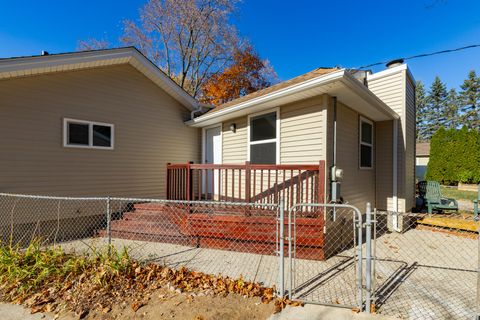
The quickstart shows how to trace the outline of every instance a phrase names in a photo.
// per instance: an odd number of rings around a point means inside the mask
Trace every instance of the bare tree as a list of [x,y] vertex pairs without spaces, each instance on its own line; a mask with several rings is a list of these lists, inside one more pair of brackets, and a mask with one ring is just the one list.
[[237,32],[235,28],[228,20],[231,14],[235,12],[238,0],[150,0],[140,11],[140,18],[138,23],[128,20],[124,22],[124,34],[120,41],[127,45],[134,45],[163,70],[194,97],[198,96],[202,86],[211,75],[220,72],[231,60],[238,43]]
[[110,44],[108,40],[104,39],[98,39],[90,38],[90,39],[78,41],[77,46],[77,51],[84,51],[95,50],[106,49],[110,47]]

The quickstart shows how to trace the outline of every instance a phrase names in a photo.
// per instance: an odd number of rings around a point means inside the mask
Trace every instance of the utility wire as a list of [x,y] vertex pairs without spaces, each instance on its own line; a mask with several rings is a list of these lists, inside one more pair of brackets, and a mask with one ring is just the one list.
[[[408,60],[436,55],[448,53],[470,49],[480,47],[480,44],[472,44],[474,45],[470,45],[453,49],[442,50],[440,51],[434,52],[415,55],[408,57],[403,58],[399,58],[399,59]],[[389,60],[387,61],[378,62],[355,68],[358,69],[362,69],[372,67],[372,66],[383,65],[393,60]]]

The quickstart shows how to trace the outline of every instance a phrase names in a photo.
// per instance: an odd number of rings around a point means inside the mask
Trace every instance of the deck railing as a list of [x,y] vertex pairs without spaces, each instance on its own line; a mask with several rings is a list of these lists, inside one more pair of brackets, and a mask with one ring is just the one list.
[[171,200],[206,200],[257,203],[277,203],[281,196],[287,207],[299,202],[316,203],[322,203],[325,199],[325,162],[320,160],[318,164],[295,164],[269,165],[244,163],[246,164],[195,164],[191,163],[181,164],[167,164],[167,198]]

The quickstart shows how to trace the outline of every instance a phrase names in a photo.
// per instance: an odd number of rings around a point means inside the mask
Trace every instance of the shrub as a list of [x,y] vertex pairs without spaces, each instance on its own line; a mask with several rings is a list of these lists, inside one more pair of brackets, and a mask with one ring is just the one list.
[[445,130],[443,127],[434,134],[430,143],[430,158],[426,174],[427,180],[435,180],[447,185],[454,185],[460,182],[465,183],[480,183],[480,132],[473,130],[469,130],[466,126],[459,130],[455,129]]

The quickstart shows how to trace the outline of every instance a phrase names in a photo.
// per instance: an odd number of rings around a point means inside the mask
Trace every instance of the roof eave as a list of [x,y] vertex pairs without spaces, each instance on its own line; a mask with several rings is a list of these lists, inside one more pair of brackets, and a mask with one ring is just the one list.
[[230,106],[224,109],[205,114],[201,116],[184,123],[193,127],[202,127],[203,123],[215,118],[223,116],[246,109],[257,104],[263,103],[286,96],[290,94],[316,86],[332,82],[342,78],[346,70],[342,69],[337,71],[311,79],[305,81],[280,90],[272,92],[268,94],[245,101],[235,105]]
[[342,80],[343,80],[344,84],[353,90],[354,90],[379,111],[385,115],[389,118],[394,119],[398,119],[401,117],[377,96],[364,85],[356,79],[353,76],[346,72]]
[[352,90],[370,104],[378,111],[384,115],[386,119],[398,119],[399,115],[382,101],[373,93],[344,69],[333,72],[329,74],[320,76],[286,88],[243,102],[215,112],[205,114],[189,121],[185,122],[188,125],[194,127],[202,127],[210,124],[213,119],[227,116],[228,115],[242,111],[253,106],[273,100],[281,98],[287,95],[318,86],[322,86],[336,81],[340,81],[347,87]]

